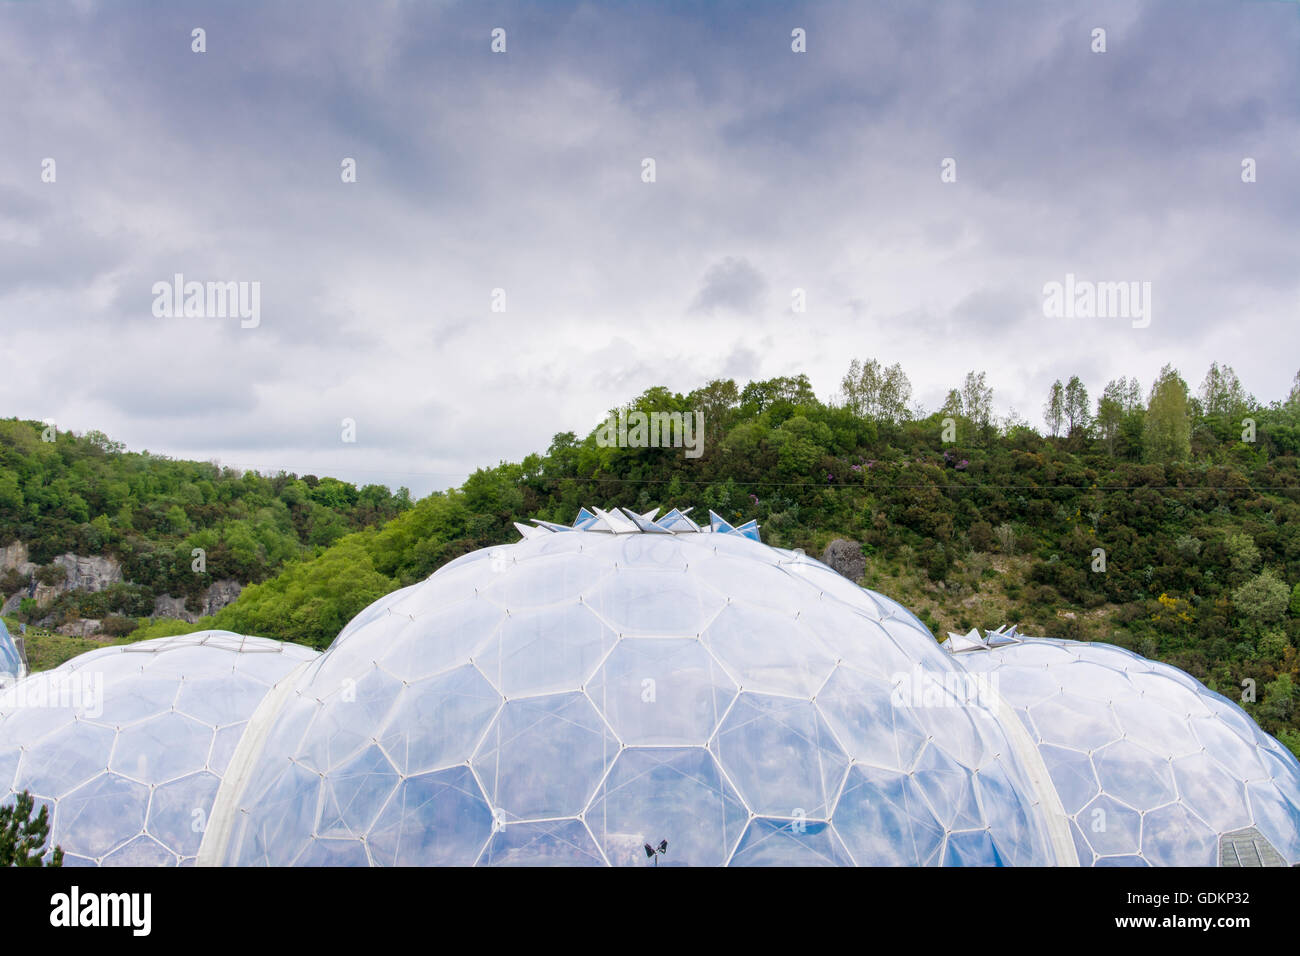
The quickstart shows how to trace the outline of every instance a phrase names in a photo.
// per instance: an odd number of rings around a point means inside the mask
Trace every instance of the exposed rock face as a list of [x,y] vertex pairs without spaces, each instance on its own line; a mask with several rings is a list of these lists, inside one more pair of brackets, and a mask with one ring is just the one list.
[[16,541],[0,549],[0,572],[15,569],[21,574],[30,574],[36,570],[37,565],[29,560],[27,547],[22,541]]
[[[49,585],[37,583],[32,594],[39,607],[45,608],[61,595],[71,591],[98,592],[124,580],[121,566],[116,559],[106,556],[80,556],[68,553],[53,559],[52,563],[63,568],[66,573],[65,581]],[[186,609],[184,598],[174,598],[165,594],[156,597],[152,617],[176,618],[192,623],[201,617],[213,615],[234,601],[244,587],[234,579],[222,579],[213,582],[201,596],[197,613]],[[19,540],[0,549],[0,571],[16,569],[22,574],[34,574],[40,567],[28,559],[28,547]],[[29,590],[24,588],[6,597],[0,608],[0,613],[16,613],[23,599],[29,596]],[[91,632],[99,626],[98,620],[82,619],[82,623],[63,625],[58,632],[81,636],[85,626],[94,625]]]
[[68,554],[64,554],[54,559],[53,563],[63,566],[67,572],[67,578],[64,589],[97,592],[123,580],[121,565],[114,558],[103,556],[85,557]]
[[237,599],[244,587],[237,581],[232,579],[222,579],[216,581],[208,588],[203,597],[203,616],[213,615]]
[[858,543],[847,539],[835,539],[830,542],[824,552],[821,561],[840,574],[856,584],[862,579],[866,569],[866,560]]
[[184,598],[175,598],[165,594],[156,597],[152,617],[178,619],[193,623],[201,617],[213,615],[235,600],[242,591],[243,587],[239,582],[232,579],[222,579],[214,582],[203,594],[200,601],[200,611],[196,613],[187,609]]
[[184,598],[174,598],[166,594],[156,596],[152,615],[152,618],[163,618],[178,619],[193,622],[197,617],[186,608]]
[[96,633],[100,629],[101,621],[97,619],[79,619],[58,626],[55,630],[57,634],[76,637],[88,637]]
[[39,606],[44,607],[60,595],[74,590],[97,592],[123,580],[121,566],[114,558],[103,556],[86,557],[69,554],[57,556],[51,563],[63,567],[66,572],[66,579],[62,582],[50,585],[37,583],[34,596]]

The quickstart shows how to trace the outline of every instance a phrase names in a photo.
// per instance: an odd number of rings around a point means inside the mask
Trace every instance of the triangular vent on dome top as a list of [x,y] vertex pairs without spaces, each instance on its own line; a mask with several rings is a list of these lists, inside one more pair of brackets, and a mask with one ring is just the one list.
[[553,533],[578,531],[611,534],[647,533],[652,534],[694,534],[709,533],[726,534],[743,537],[761,542],[758,523],[752,519],[738,526],[734,526],[713,512],[709,512],[709,526],[702,526],[688,517],[690,507],[682,511],[675,508],[657,519],[657,508],[643,514],[621,507],[606,511],[599,508],[588,509],[583,506],[571,526],[532,518],[535,527],[515,522],[514,526],[525,539]]

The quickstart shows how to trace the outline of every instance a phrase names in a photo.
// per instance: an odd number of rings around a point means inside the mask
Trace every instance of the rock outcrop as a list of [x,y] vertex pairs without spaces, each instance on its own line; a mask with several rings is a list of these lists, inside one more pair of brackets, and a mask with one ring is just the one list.
[[[34,589],[24,588],[6,597],[0,608],[0,613],[9,614],[16,613],[23,599],[31,595],[39,607],[46,608],[58,597],[68,592],[79,591],[90,593],[102,591],[124,580],[121,564],[110,556],[80,556],[69,553],[55,557],[51,563],[64,569],[65,580],[52,584],[35,583]],[[198,612],[190,611],[185,604],[185,599],[164,594],[156,597],[152,616],[180,619],[191,623],[202,617],[213,615],[237,599],[244,586],[234,579],[220,579],[212,583],[200,596]],[[26,544],[19,540],[0,549],[0,573],[13,568],[23,575],[34,575],[41,567],[30,561]],[[60,626],[59,632],[77,636],[87,636],[83,631],[92,624],[96,630],[101,622],[91,619],[82,619],[78,622]]]
[[22,541],[16,541],[0,549],[0,572],[11,570],[15,570],[24,575],[34,573],[38,566],[29,560],[27,546]]
[[96,633],[101,625],[101,621],[97,619],[88,619],[84,618],[62,624],[55,628],[56,633],[67,636],[78,637],[88,637]]
[[66,573],[65,581],[54,584],[37,584],[34,595],[38,605],[44,607],[60,595],[72,591],[99,592],[123,580],[122,569],[116,559],[105,556],[79,556],[68,553],[54,558],[52,564],[62,567]]
[[834,539],[829,543],[822,556],[821,561],[855,584],[859,582],[865,573],[866,563],[861,547],[857,542],[846,539]]
[[152,617],[178,619],[193,623],[201,617],[213,615],[235,600],[242,591],[243,587],[239,582],[232,579],[223,579],[215,581],[200,597],[200,609],[197,613],[189,610],[186,606],[185,599],[164,594],[156,597]]

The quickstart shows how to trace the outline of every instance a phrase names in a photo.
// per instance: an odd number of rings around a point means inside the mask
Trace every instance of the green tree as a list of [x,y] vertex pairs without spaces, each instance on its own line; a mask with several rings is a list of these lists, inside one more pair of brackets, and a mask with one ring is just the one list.
[[1260,561],[1260,552],[1252,537],[1244,532],[1239,532],[1229,536],[1225,542],[1230,564],[1233,570],[1239,574],[1243,574],[1252,570]]
[[854,358],[841,383],[841,394],[844,405],[856,414],[877,421],[899,423],[908,418],[912,389],[910,381],[898,362],[886,369],[876,359],[869,359],[865,364]]
[[178,505],[174,504],[167,509],[165,519],[168,530],[173,534],[181,535],[188,534],[190,527],[190,522],[184,510]]
[[987,433],[992,421],[993,389],[986,384],[985,372],[967,372],[961,391],[962,405],[965,415],[981,436]]
[[1233,419],[1244,414],[1253,403],[1253,398],[1246,393],[1233,369],[1226,364],[1221,368],[1213,361],[1199,391],[1204,414],[1211,416],[1225,416]]
[[1144,450],[1148,461],[1165,464],[1187,460],[1190,456],[1190,441],[1191,427],[1188,405],[1188,388],[1180,375],[1170,365],[1166,365],[1154,383],[1147,410],[1144,434]]
[[1073,436],[1077,430],[1082,431],[1087,429],[1089,422],[1089,398],[1087,390],[1077,375],[1071,377],[1065,388],[1064,394],[1063,411],[1066,422],[1068,436]]
[[1106,386],[1098,402],[1096,421],[1108,455],[1114,456],[1116,442],[1125,414],[1125,399],[1126,383],[1124,379],[1110,381]]
[[1061,380],[1057,379],[1051,387],[1048,398],[1044,405],[1044,420],[1050,431],[1051,437],[1058,437],[1064,417],[1065,401],[1064,390]]
[[64,853],[60,847],[55,846],[47,863],[44,859],[45,849],[49,834],[49,817],[48,806],[43,805],[33,819],[34,800],[30,792],[25,790],[16,796],[14,803],[0,808],[0,867],[18,866],[23,867],[62,866]]
[[1287,610],[1290,591],[1284,582],[1268,567],[1259,574],[1233,590],[1232,599],[1237,613],[1253,636],[1257,636],[1269,625],[1281,621]]

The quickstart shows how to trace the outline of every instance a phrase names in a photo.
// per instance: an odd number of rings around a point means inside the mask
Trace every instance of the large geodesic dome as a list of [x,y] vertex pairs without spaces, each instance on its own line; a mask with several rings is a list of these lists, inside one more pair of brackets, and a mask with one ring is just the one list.
[[10,684],[24,676],[25,670],[24,663],[12,637],[3,621],[0,619],[0,687]]
[[1009,639],[994,633],[987,639],[961,641],[957,659],[969,670],[986,676],[1032,735],[1067,816],[1079,858],[1084,865],[1252,865],[1300,863],[1300,764],[1284,746],[1262,731],[1238,706],[1178,669],[1107,644],[1038,639]]
[[801,554],[764,546],[752,526],[697,525],[676,511],[658,520],[628,512],[582,512],[574,528],[542,523],[518,543],[473,553],[371,606],[301,675],[258,748],[234,808],[228,840],[204,845],[205,858],[236,865],[267,864],[640,864],[666,839],[662,864],[1049,864],[1075,861],[1067,832],[1047,826],[1054,795],[1043,774],[1025,763],[1036,751],[1022,730],[1011,740],[994,704],[969,693],[970,677],[911,614]]
[[223,774],[251,716],[272,685],[318,653],[308,648],[221,631],[208,631],[90,651],[50,671],[35,674],[0,692],[0,801],[26,789],[51,810],[50,846],[62,846],[66,865],[157,865],[194,863]]

